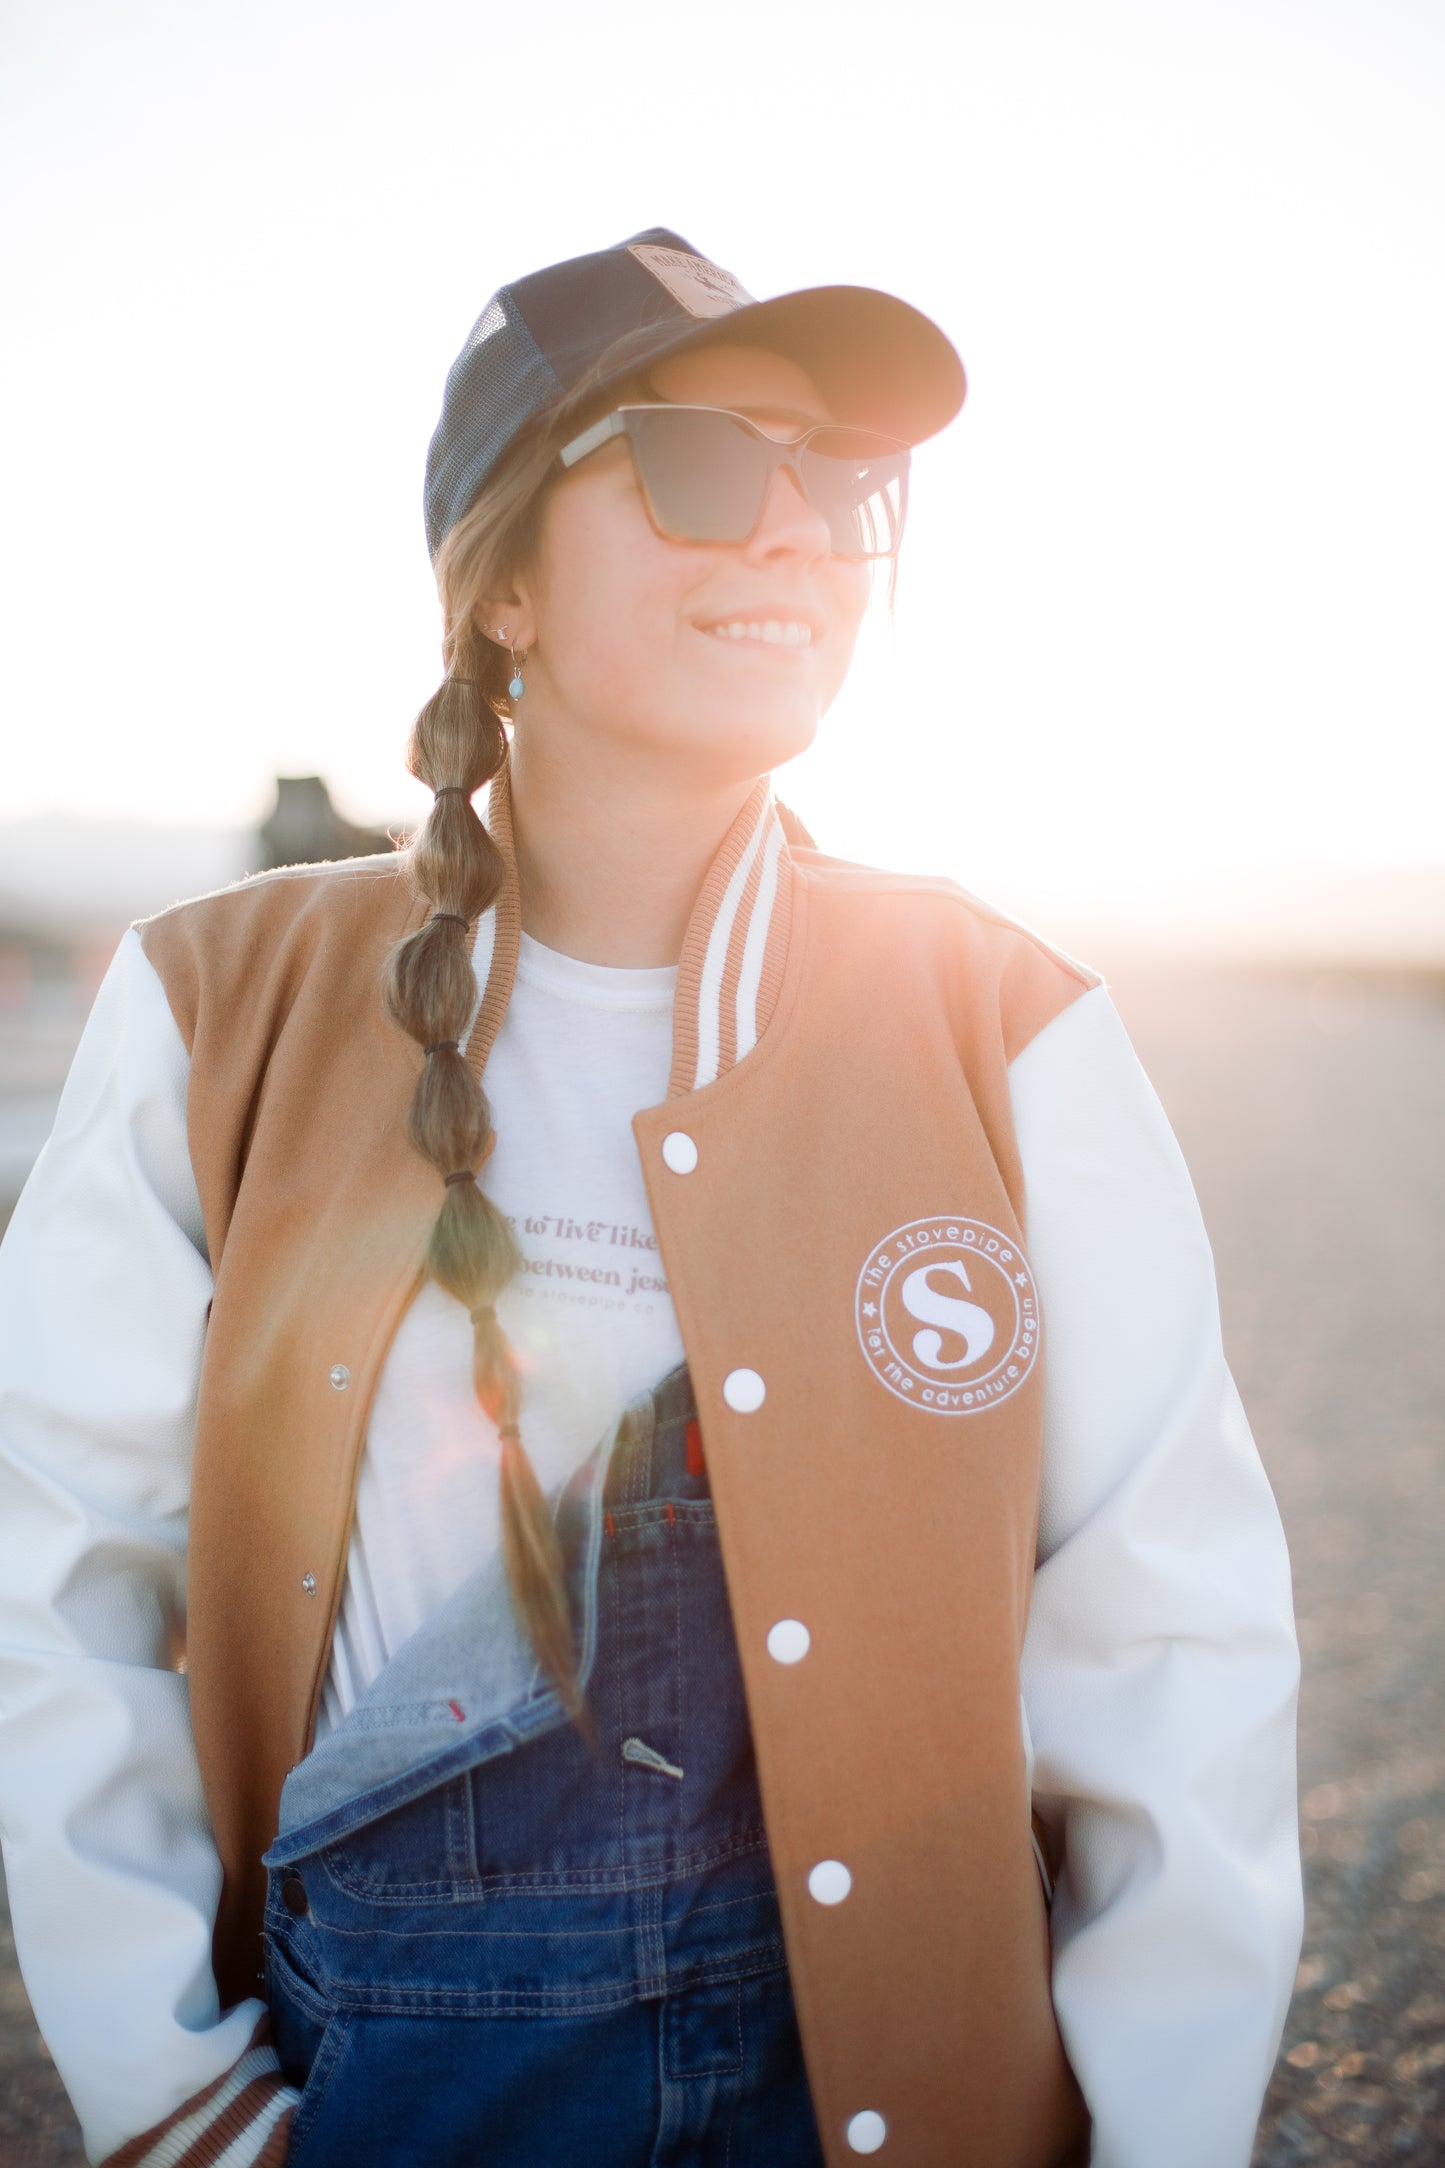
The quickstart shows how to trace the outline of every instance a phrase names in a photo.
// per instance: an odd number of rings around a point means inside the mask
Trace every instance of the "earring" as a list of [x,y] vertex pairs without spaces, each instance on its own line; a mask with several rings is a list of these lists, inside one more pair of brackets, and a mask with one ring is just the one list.
[[[508,628],[504,625],[499,625],[496,631],[497,640],[508,644],[513,666],[513,674],[508,686],[509,697],[513,700],[519,700],[525,694],[525,683],[515,647],[509,640]],[[526,653],[524,649],[522,661],[526,660]]]

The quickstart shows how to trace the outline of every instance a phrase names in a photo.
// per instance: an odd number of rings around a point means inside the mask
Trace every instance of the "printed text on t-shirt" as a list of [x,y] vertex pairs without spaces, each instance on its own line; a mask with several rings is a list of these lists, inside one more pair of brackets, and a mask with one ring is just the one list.
[[[653,1233],[634,1224],[597,1220],[582,1221],[567,1214],[529,1214],[518,1217],[508,1214],[508,1224],[522,1237],[532,1237],[553,1254],[522,1254],[521,1285],[531,1293],[537,1280],[549,1284],[537,1290],[554,1299],[577,1301],[587,1298],[567,1294],[564,1283],[615,1291],[610,1303],[604,1298],[603,1307],[619,1307],[628,1299],[669,1295],[668,1280],[658,1272],[649,1272],[630,1259],[613,1264],[596,1251],[644,1252],[655,1258],[659,1247]],[[557,1254],[553,1245],[573,1247],[573,1257]],[[583,1246],[583,1257],[576,1259],[576,1246]]]

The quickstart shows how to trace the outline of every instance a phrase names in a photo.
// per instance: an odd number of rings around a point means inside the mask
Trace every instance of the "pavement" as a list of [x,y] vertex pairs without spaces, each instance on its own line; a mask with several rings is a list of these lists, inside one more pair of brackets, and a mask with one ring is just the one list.
[[[1307,1895],[1307,1935],[1284,2040],[1265,2104],[1253,2168],[1445,2162],[1445,1576],[1445,1332],[1445,976],[1429,973],[1120,964],[1110,974],[1114,995],[1189,1159],[1217,1258],[1226,1344],[1290,1538],[1304,1667],[1300,1730],[1300,1794]],[[0,2160],[6,2168],[49,2168],[85,2157],[64,2094],[31,2018],[0,1908]]]
[[1216,1254],[1226,1346],[1290,1540],[1303,1662],[1299,1748],[1308,1923],[1296,1990],[1260,2128],[1254,2168],[1445,2162],[1445,1584],[1440,1568],[1445,1517],[1445,997],[1445,975],[1129,973],[1119,970],[1114,995],[1186,1151]]

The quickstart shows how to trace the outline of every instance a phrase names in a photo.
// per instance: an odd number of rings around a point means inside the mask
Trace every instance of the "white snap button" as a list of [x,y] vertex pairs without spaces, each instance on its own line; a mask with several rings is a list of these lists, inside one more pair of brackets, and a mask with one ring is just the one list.
[[687,1133],[679,1131],[668,1134],[662,1142],[662,1155],[665,1163],[670,1170],[679,1174],[688,1174],[696,1168],[698,1161],[698,1150],[695,1142]]
[[825,1860],[815,1865],[809,1874],[808,1885],[810,1893],[816,1901],[825,1906],[832,1906],[841,1902],[849,1895],[851,1888],[851,1873],[843,1862],[836,1860]]
[[766,1643],[769,1654],[779,1663],[785,1665],[797,1664],[809,1651],[811,1637],[808,1629],[802,1622],[794,1619],[786,1619],[778,1622],[769,1630]]
[[345,1390],[348,1386],[350,1381],[350,1372],[346,1365],[338,1363],[332,1367],[329,1373],[329,1381],[333,1388],[339,1391]]
[[847,2141],[851,2150],[859,2154],[870,2154],[882,2149],[886,2136],[886,2125],[883,2117],[875,2111],[861,2111],[851,2118],[846,2128]]
[[735,1411],[745,1413],[755,1412],[763,1403],[767,1393],[764,1381],[756,1371],[748,1368],[740,1368],[729,1373],[723,1383],[723,1396],[728,1406]]

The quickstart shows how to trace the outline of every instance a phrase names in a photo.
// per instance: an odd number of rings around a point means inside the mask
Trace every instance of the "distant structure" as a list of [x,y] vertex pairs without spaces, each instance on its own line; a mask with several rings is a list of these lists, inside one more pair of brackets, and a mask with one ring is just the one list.
[[260,870],[390,852],[396,847],[388,833],[352,825],[336,811],[322,776],[278,776],[276,806],[258,828],[263,855]]

